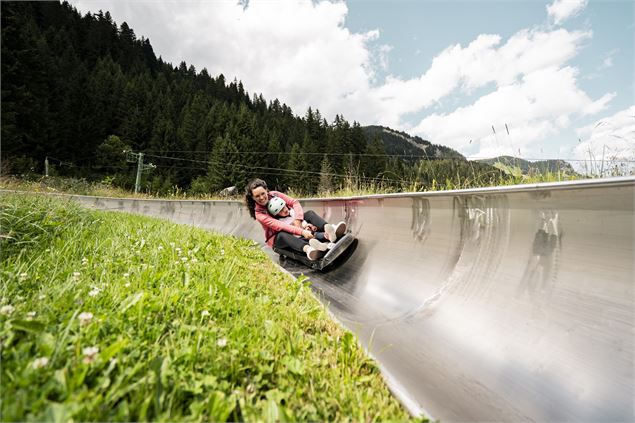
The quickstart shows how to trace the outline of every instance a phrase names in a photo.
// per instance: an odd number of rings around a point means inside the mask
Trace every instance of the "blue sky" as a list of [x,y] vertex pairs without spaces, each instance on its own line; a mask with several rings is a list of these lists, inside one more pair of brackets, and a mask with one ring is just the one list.
[[183,60],[199,69],[241,80],[249,92],[261,93],[268,99],[277,98],[291,106],[297,114],[303,115],[308,107],[317,108],[331,122],[336,113],[365,125],[380,124],[449,146],[470,157],[489,157],[505,153],[528,158],[561,158],[582,159],[601,155],[635,160],[634,32],[634,1],[555,0],[551,1],[372,1],[250,0],[246,7],[234,1],[133,1],[77,0],[72,2],[81,12],[109,10],[117,23],[127,21],[139,36],[149,37],[156,54],[175,64]]

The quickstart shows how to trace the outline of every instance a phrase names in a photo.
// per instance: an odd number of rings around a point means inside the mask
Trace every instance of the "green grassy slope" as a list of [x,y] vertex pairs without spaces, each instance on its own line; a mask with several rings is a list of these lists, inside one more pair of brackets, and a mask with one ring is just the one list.
[[314,298],[306,280],[295,280],[278,270],[256,243],[150,218],[107,212],[91,212],[65,201],[26,195],[0,195],[1,274],[0,340],[2,344],[1,393],[2,420],[149,421],[286,421],[406,420],[410,418],[387,389],[376,366],[361,350],[354,337],[330,320],[322,304]]

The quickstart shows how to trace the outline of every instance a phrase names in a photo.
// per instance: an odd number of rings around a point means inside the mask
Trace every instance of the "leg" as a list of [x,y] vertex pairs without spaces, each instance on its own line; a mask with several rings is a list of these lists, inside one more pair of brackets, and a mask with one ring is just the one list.
[[324,232],[324,226],[327,222],[316,213],[311,210],[309,210],[304,213],[304,220],[305,220],[309,223],[316,226],[318,228],[318,232]]
[[308,246],[308,241],[302,238],[298,238],[290,233],[285,232],[281,232],[276,235],[274,245],[278,248],[289,248],[295,251],[301,252],[305,252],[305,246]]

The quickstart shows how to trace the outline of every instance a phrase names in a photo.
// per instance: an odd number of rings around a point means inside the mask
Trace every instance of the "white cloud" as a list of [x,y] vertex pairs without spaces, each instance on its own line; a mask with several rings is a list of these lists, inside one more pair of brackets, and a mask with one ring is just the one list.
[[551,4],[546,7],[549,16],[557,26],[567,19],[577,14],[585,8],[589,0],[556,0]]
[[[511,154],[536,148],[535,144],[569,126],[574,117],[595,114],[605,109],[616,94],[607,93],[594,101],[577,86],[578,69],[566,65],[592,37],[591,31],[571,31],[561,28],[551,30],[539,27],[520,30],[506,40],[496,34],[481,34],[465,46],[451,45],[434,57],[431,66],[415,78],[404,79],[389,75],[384,81],[378,81],[376,72],[389,65],[387,57],[391,47],[381,43],[379,28],[356,34],[345,27],[348,10],[345,3],[307,0],[283,1],[250,0],[246,8],[234,1],[182,2],[104,2],[80,0],[73,3],[82,11],[110,10],[118,24],[126,20],[136,33],[150,39],[156,53],[176,65],[183,60],[200,70],[205,66],[211,75],[224,74],[227,81],[238,77],[250,93],[262,93],[267,100],[276,98],[292,107],[295,113],[302,115],[309,106],[319,109],[329,121],[338,113],[364,124],[381,124],[422,136],[436,143],[448,145],[462,151],[472,139],[482,155]],[[481,97],[450,112],[432,114],[413,124],[407,123],[408,116],[427,112],[430,108],[456,97],[463,98],[483,92]],[[587,2],[556,2],[548,8],[551,18],[561,21],[582,9]],[[497,137],[492,132],[491,125],[498,129]],[[503,128],[506,123],[510,131],[509,137]]]
[[610,116],[602,118],[591,125],[580,128],[577,131],[581,141],[573,150],[575,158],[582,161],[577,163],[577,170],[595,174],[601,173],[605,176],[616,174],[622,175],[632,173],[635,169],[635,105]]
[[[126,20],[136,32],[149,38],[157,54],[161,54],[165,60],[177,65],[183,60],[201,70],[204,66],[212,76],[223,73],[230,82],[234,77],[242,81],[249,92],[261,93],[268,99],[277,98],[291,106],[297,114],[303,114],[309,106],[325,111],[324,115],[330,119],[346,110],[337,107],[338,102],[367,89],[374,74],[371,64],[371,54],[368,44],[380,35],[376,29],[363,33],[352,33],[343,25],[348,9],[343,2],[273,1],[252,0],[246,8],[234,1],[190,2],[115,2],[77,1],[73,4],[82,11],[99,9],[110,10],[117,23]],[[378,54],[386,54],[386,47],[381,47]]]

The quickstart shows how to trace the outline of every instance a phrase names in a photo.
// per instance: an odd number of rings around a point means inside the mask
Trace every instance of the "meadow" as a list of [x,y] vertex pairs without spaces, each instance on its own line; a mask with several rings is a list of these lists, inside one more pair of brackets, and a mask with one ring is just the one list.
[[323,304],[314,297],[306,277],[295,280],[273,264],[257,243],[146,217],[86,210],[69,201],[34,195],[1,193],[0,198],[0,277],[1,409],[3,421],[363,421],[413,420],[389,392],[375,362],[364,353],[354,336],[331,320]]

